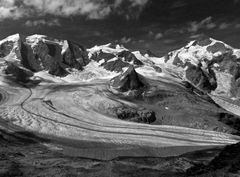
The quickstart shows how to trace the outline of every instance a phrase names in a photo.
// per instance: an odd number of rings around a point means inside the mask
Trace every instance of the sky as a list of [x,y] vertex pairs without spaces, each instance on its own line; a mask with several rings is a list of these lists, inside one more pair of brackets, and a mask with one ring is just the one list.
[[133,50],[151,50],[155,53],[160,55],[184,45],[191,40],[203,34],[226,42],[235,47],[240,47],[240,9],[240,4],[239,0],[0,0],[0,40],[12,34],[19,33],[24,35],[39,34],[47,35],[55,38],[72,40],[87,47],[109,43],[119,43]]
[[[148,0],[0,0],[0,20],[9,19],[9,18],[16,19],[32,16],[38,16],[51,15],[63,17],[69,17],[75,15],[82,15],[89,19],[102,19],[112,14],[116,14],[123,15],[127,18],[131,18],[130,15],[136,16],[140,13],[144,6],[147,4]],[[133,8],[135,13],[124,13],[129,10]]]

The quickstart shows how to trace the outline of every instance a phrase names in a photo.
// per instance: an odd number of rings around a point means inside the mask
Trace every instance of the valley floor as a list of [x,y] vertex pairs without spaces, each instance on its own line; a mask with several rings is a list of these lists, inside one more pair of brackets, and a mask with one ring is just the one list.
[[1,104],[1,118],[12,131],[16,131],[16,126],[18,131],[29,131],[38,134],[42,137],[54,140],[62,151],[71,155],[76,155],[82,157],[107,160],[121,156],[150,156],[159,157],[176,156],[185,153],[202,149],[207,149],[218,146],[237,143],[240,139],[238,136],[219,132],[175,126],[165,125],[153,125],[136,123],[120,120],[113,116],[111,112],[108,112],[112,107],[124,104],[133,107],[139,107],[135,103],[118,98],[108,91],[105,80],[104,81],[73,84],[41,84],[35,87],[31,87],[16,85],[13,86],[9,85],[1,86],[2,103]]

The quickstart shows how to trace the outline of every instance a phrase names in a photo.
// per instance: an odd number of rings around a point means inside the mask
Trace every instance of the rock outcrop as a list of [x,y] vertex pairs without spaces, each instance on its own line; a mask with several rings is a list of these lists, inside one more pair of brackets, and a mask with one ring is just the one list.
[[137,91],[139,91],[147,87],[147,85],[145,81],[144,82],[144,77],[140,75],[135,71],[134,66],[130,65],[127,70],[123,72],[119,75],[113,78],[110,82],[110,86],[111,88],[120,92]]
[[154,112],[149,110],[145,108],[141,109],[135,109],[127,107],[118,107],[120,108],[116,108],[116,114],[119,119],[130,121],[141,123],[153,123],[156,119],[155,114]]
[[5,70],[6,75],[7,74],[12,74],[14,78],[18,81],[22,82],[26,82],[30,80],[28,79],[34,75],[33,72],[23,67],[14,65],[13,63],[9,63]]
[[236,143],[238,144],[229,145],[224,148],[219,154],[219,155],[214,158],[210,163],[206,165],[202,164],[198,164],[187,170],[187,175],[190,176],[227,176],[231,177],[239,176],[240,166],[240,157],[239,153],[240,143]]
[[[89,62],[86,50],[81,46],[73,42],[66,40],[61,40],[53,39],[43,35],[34,35],[26,37],[18,34],[16,34],[3,39],[0,43],[0,55],[1,63],[5,63],[7,68],[10,63],[12,69],[12,65],[19,68],[24,68],[33,72],[37,72],[47,70],[50,74],[58,76],[64,76],[68,74],[68,68],[72,69],[73,68],[80,70]],[[9,74],[9,71],[13,72],[15,71],[11,69],[7,69]]]
[[122,68],[128,67],[131,65],[138,66],[142,66],[143,64],[143,62],[136,58],[136,56],[131,52],[125,48],[118,45],[117,46],[113,46],[109,44],[108,45],[98,46],[94,47],[90,49],[89,50],[90,55],[90,59],[100,63],[100,66],[104,67],[105,69],[111,71],[120,72],[124,69]]

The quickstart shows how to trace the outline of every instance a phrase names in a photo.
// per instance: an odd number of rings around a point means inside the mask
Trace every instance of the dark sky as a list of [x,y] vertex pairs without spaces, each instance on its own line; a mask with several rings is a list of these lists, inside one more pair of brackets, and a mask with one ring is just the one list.
[[39,34],[45,34],[57,38],[69,39],[75,41],[88,47],[108,43],[119,43],[134,50],[136,49],[145,50],[149,49],[160,55],[183,45],[187,42],[203,34],[222,40],[236,47],[240,47],[240,39],[239,35],[240,29],[240,6],[238,0],[0,0],[0,39],[15,33],[20,33],[24,35]]
[[209,16],[225,16],[232,15],[236,16],[239,15],[239,0],[0,0],[0,20],[9,19],[17,19],[31,17],[38,17],[48,15],[52,15],[58,17],[65,17],[70,18],[73,16],[81,16],[87,20],[98,19],[108,19],[114,17],[121,17],[128,20],[133,19],[152,21],[160,20],[167,21],[172,21],[193,20],[203,18]]

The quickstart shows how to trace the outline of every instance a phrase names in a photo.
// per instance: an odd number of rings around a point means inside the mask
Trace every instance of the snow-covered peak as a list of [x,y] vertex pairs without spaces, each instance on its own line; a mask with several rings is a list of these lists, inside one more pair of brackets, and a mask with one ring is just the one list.
[[239,64],[240,51],[239,49],[235,49],[229,45],[221,41],[206,37],[203,37],[196,40],[190,42],[185,46],[177,50],[170,52],[165,56],[161,58],[150,58],[154,63],[162,64],[165,71],[181,79],[190,83],[202,91],[210,92],[210,93],[227,97],[239,97],[240,94],[238,86],[240,81],[240,62]]
[[1,40],[0,41],[0,45],[4,43],[5,42],[9,41],[13,42],[17,42],[21,37],[19,33],[15,34],[14,34],[7,37]]
[[45,35],[35,34],[33,35],[27,36],[26,39],[30,41],[39,40],[40,39],[44,39],[48,37]]
[[229,45],[228,45],[221,41],[213,39],[214,38],[200,38],[202,39],[195,40],[190,42],[185,46],[177,50],[170,52],[163,58],[162,59],[167,63],[175,65],[185,65],[185,63],[190,63],[196,66],[200,64],[204,66],[206,61],[210,61],[214,58],[230,52],[237,57],[239,57],[240,55],[239,49],[235,49]]

